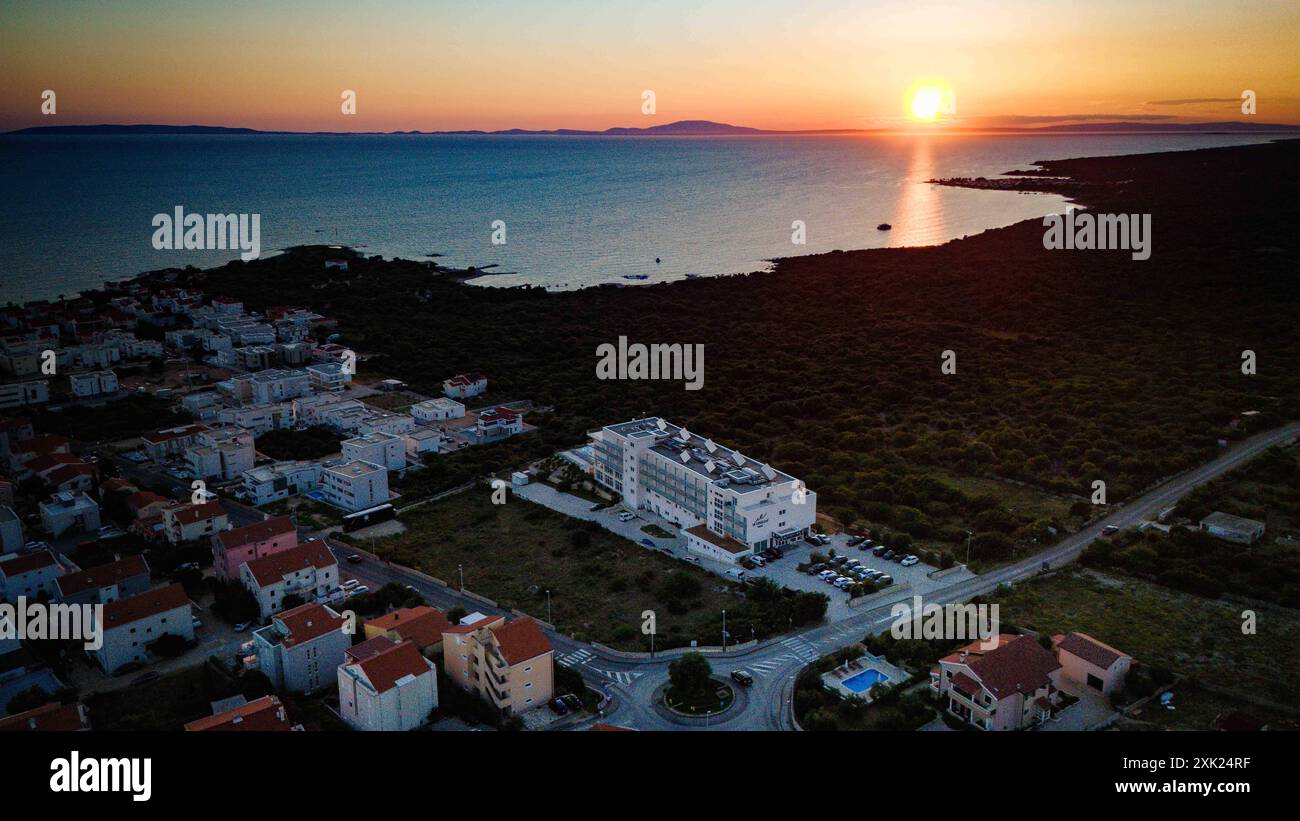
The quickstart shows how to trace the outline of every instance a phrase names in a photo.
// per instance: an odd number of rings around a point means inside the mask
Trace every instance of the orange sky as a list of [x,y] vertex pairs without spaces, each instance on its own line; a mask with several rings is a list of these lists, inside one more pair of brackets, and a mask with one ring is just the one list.
[[[956,94],[956,125],[1043,125],[1062,117],[1173,117],[1184,121],[1243,120],[1239,98],[1245,88],[1257,92],[1257,121],[1300,124],[1300,2],[1157,2],[1153,0],[906,2],[592,2],[418,2],[352,3],[320,1],[272,3],[7,3],[0,33],[0,128],[108,122],[195,123],[273,129],[358,131],[643,126],[683,119],[709,119],[770,129],[868,128],[906,125],[907,92],[923,77],[948,83]],[[358,94],[357,115],[342,115],[340,93],[347,88]],[[57,92],[57,115],[41,115],[41,92]],[[641,94],[648,89],[656,93],[656,114],[641,114]]]

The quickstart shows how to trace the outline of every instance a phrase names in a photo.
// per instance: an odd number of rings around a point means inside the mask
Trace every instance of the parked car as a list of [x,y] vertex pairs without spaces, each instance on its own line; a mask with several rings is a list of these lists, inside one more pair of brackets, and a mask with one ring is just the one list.
[[349,579],[341,583],[340,586],[344,591],[357,587],[360,583],[357,579]]
[[913,566],[919,563],[919,557],[915,555],[908,555],[902,560],[901,564],[908,567]]
[[872,539],[864,539],[858,546],[860,550],[866,551],[867,550],[873,550],[876,546]]
[[893,550],[886,550],[881,557],[887,560],[892,560],[896,554]]
[[837,556],[830,560],[832,565],[838,566],[842,566],[846,564],[848,560],[846,556]]
[[652,548],[656,547],[655,543],[649,539],[644,538],[640,540],[640,544],[647,547]]
[[557,715],[561,716],[566,715],[569,711],[568,707],[565,703],[562,698],[556,697],[551,700],[548,705],[550,710]]
[[249,622],[239,622],[234,627],[234,632],[239,633],[245,632],[249,628],[250,624]]
[[850,547],[855,547],[862,543],[866,538],[862,536],[856,536],[849,539],[846,544]]
[[619,513],[617,517],[621,522],[625,522],[629,521],[635,517],[635,515],[626,511],[624,511]]
[[873,548],[872,552],[873,556],[882,557],[887,550],[885,546],[881,545]]
[[874,581],[881,586],[888,586],[893,584],[894,580],[892,576],[886,575],[882,575]]
[[349,592],[349,596],[355,596],[364,594],[369,592],[369,588],[364,585],[360,585],[352,588]]
[[698,557],[692,556],[687,556],[683,558],[686,561],[697,565],[701,565],[701,561]]
[[816,534],[810,534],[805,538],[805,542],[813,546],[820,546],[821,543]]
[[891,560],[895,562],[901,562],[908,556],[900,551],[894,554]]
[[1103,537],[1108,538],[1116,534],[1120,531],[1120,527],[1113,525],[1108,525],[1103,529],[1102,534]]
[[766,561],[761,554],[755,554],[749,557],[752,562],[759,567],[765,566],[767,562]]
[[732,670],[729,676],[735,681],[743,686],[747,687],[753,685],[753,677],[747,671],[741,670]]
[[567,706],[573,711],[580,711],[583,707],[581,699],[576,695],[572,693],[568,693],[559,697],[563,702]]
[[358,554],[352,554],[347,557],[346,561],[353,564],[358,564],[363,561],[363,557]]
[[199,618],[192,616],[191,621],[192,626],[195,630],[200,628],[204,625]]

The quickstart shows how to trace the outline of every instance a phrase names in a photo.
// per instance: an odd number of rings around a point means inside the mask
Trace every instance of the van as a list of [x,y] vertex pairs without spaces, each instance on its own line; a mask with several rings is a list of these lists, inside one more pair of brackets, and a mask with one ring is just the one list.
[[741,570],[733,568],[725,570],[725,576],[736,581],[744,581],[746,577],[746,573]]

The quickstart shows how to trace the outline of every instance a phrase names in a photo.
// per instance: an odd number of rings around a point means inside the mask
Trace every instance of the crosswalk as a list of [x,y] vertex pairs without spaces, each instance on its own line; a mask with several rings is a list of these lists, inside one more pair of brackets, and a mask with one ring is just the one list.
[[820,655],[816,647],[806,640],[799,636],[791,636],[781,641],[780,644],[793,654],[798,660],[808,663],[817,659]]
[[596,659],[596,655],[591,649],[579,648],[557,657],[557,662],[567,667],[586,666],[596,673],[614,682],[625,685],[630,685],[645,673],[634,671],[610,671],[595,667],[591,662]]

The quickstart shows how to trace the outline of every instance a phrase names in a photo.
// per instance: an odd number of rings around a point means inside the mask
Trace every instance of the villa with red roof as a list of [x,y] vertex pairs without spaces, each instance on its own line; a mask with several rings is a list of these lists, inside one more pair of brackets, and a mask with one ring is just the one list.
[[487,377],[477,371],[463,374],[459,374],[444,381],[443,386],[444,393],[447,397],[456,398],[464,398],[479,395],[486,391],[488,382]]
[[302,544],[263,557],[250,560],[241,565],[239,577],[242,583],[254,596],[258,603],[261,618],[266,619],[285,608],[286,597],[296,596],[304,603],[323,601],[333,591],[339,590],[338,562],[322,540],[311,540]]
[[335,681],[335,670],[344,660],[344,653],[351,645],[351,636],[344,631],[345,621],[337,612],[322,604],[308,603],[272,617],[270,625],[254,631],[253,641],[258,667],[270,680],[276,688],[294,692],[311,693]]
[[982,641],[976,641],[943,658],[931,672],[930,692],[943,702],[947,713],[979,729],[992,730],[1019,730],[1047,721],[1060,702],[1059,677],[1062,664],[1031,636],[1000,634],[995,649],[985,650]]
[[87,650],[88,654],[97,661],[105,672],[111,674],[128,663],[147,663],[151,658],[151,645],[164,635],[175,635],[191,642],[194,637],[190,599],[181,585],[175,583],[103,605],[102,617],[96,612],[96,629],[102,630],[103,645],[98,650]]
[[15,601],[18,597],[33,598],[43,593],[53,597],[57,592],[57,580],[64,570],[50,550],[42,550],[21,555],[17,555],[0,562],[0,598]]
[[436,666],[423,656],[413,641],[396,642],[382,635],[355,646],[345,654],[345,662],[337,668],[339,696],[339,715],[353,728],[366,731],[405,731],[415,729],[427,723],[431,712],[438,707]]
[[265,557],[295,547],[299,544],[297,530],[289,516],[279,516],[249,525],[245,527],[222,531],[212,537],[213,568],[219,578],[236,579],[240,578],[240,566],[248,561]]
[[487,616],[481,613],[467,615],[460,623],[444,630],[443,641],[444,670],[449,678],[464,689],[475,692],[505,715],[518,714],[545,704],[551,700],[554,688],[553,647],[535,620],[525,616],[507,622],[504,616]]
[[244,704],[185,724],[184,729],[188,732],[275,732],[300,731],[304,728],[300,725],[291,725],[286,711],[280,699],[274,695],[267,695]]

